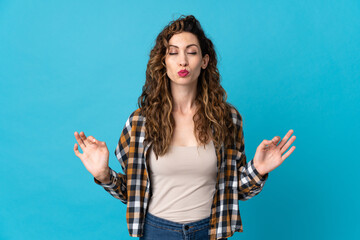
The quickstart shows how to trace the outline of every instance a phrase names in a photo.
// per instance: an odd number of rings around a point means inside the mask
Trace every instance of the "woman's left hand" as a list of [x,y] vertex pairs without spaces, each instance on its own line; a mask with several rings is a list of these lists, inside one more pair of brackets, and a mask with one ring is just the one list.
[[296,139],[295,135],[290,138],[290,137],[294,131],[290,129],[279,144],[280,138],[279,136],[275,136],[272,140],[263,140],[261,144],[257,148],[254,158],[254,165],[257,171],[262,175],[268,173],[276,168],[281,165],[286,158],[291,155],[294,150],[295,150],[295,146],[292,146],[286,153],[286,151],[295,140]]

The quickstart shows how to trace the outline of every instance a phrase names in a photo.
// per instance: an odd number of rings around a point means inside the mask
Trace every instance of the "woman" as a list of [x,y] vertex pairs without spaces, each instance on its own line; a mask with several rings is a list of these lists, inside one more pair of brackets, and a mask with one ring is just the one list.
[[146,81],[139,99],[139,108],[130,115],[121,134],[115,153],[125,174],[117,173],[108,166],[109,152],[105,143],[98,140],[92,136],[86,137],[83,132],[75,133],[75,137],[83,152],[79,152],[77,143],[74,147],[75,154],[79,157],[87,169],[94,177],[94,181],[115,197],[127,205],[127,222],[130,235],[142,239],[203,239],[225,239],[233,235],[235,231],[243,231],[237,200],[246,200],[258,194],[262,189],[269,173],[281,164],[294,150],[295,146],[286,151],[295,140],[291,129],[280,142],[280,137],[276,136],[271,140],[263,140],[257,149],[254,158],[246,163],[241,116],[235,108],[226,102],[226,93],[220,84],[220,78],[217,67],[217,59],[212,42],[205,35],[197,19],[191,15],[182,17],[168,24],[157,37],[155,46],[151,51],[146,73]]

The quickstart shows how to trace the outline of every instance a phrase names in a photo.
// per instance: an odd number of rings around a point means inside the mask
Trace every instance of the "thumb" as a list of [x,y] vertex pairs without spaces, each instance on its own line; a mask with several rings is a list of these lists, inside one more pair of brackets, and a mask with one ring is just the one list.
[[263,147],[267,147],[268,145],[272,143],[272,140],[263,140],[262,143]]
[[92,143],[96,144],[97,142],[97,140],[92,136],[87,137],[89,138],[90,143]]
[[276,144],[280,141],[281,138],[279,136],[275,136],[272,140],[273,143]]

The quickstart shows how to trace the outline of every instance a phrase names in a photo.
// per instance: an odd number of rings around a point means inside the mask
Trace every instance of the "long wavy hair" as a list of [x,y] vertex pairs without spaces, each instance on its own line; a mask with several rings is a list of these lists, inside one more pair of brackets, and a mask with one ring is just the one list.
[[235,142],[236,134],[235,127],[232,121],[231,114],[231,109],[232,105],[226,102],[227,96],[226,92],[220,84],[220,75],[217,66],[217,58],[212,41],[206,37],[204,32],[198,20],[192,15],[187,16],[181,15],[178,19],[171,21],[160,33],[157,37],[155,45],[151,51],[146,71],[146,82],[142,89],[142,93],[138,100],[141,115],[146,116],[145,127],[145,141],[152,141],[153,145],[153,150],[157,158],[165,154],[170,146],[175,126],[175,121],[172,114],[173,106],[173,100],[170,85],[170,80],[166,72],[165,58],[169,45],[169,41],[174,34],[185,32],[190,32],[197,36],[201,48],[202,56],[209,55],[209,62],[206,68],[201,70],[198,80],[196,97],[195,102],[197,110],[193,118],[194,122],[194,133],[198,142],[202,145],[208,144],[209,138],[213,140],[215,148],[218,150],[223,142],[225,146],[230,146]]

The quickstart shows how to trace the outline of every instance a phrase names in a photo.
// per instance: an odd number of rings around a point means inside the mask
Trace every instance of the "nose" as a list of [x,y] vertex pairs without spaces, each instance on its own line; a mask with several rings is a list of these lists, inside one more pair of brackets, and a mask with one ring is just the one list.
[[179,54],[179,62],[180,66],[181,66],[183,67],[188,65],[188,60],[186,54],[182,53],[184,54]]

